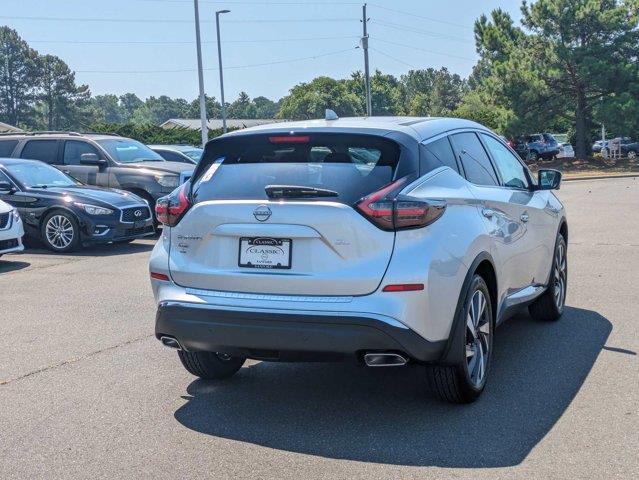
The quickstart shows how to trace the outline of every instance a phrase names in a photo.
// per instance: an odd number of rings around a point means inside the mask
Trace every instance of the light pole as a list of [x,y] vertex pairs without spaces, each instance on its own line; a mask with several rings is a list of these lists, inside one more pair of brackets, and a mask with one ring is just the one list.
[[208,140],[208,126],[205,100],[204,85],[202,60],[201,43],[200,28],[199,15],[198,0],[194,0],[195,25],[197,57],[198,66],[199,88],[200,117],[201,119],[201,130],[202,146],[204,147]]
[[216,19],[217,41],[218,52],[219,68],[220,83],[221,99],[221,109],[223,129],[223,133],[227,133],[226,116],[226,112],[224,94],[223,73],[222,62],[222,58],[220,36],[220,28],[219,19],[220,15],[226,13],[230,13],[230,10],[221,10],[216,12]]

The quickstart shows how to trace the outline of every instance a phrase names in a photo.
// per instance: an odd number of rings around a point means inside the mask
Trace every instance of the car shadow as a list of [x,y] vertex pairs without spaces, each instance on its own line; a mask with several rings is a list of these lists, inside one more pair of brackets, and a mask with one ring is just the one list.
[[28,262],[13,260],[11,255],[6,256],[0,259],[0,274],[9,272],[21,270],[30,266],[31,264]]
[[108,256],[132,254],[151,251],[158,239],[154,237],[148,237],[148,238],[136,240],[130,243],[114,243],[88,246],[67,254],[54,252],[46,248],[41,244],[33,243],[24,251],[27,253],[42,254],[54,256],[92,257],[104,257]]
[[483,396],[475,404],[460,406],[441,403],[427,388],[421,367],[371,369],[348,364],[293,364],[259,363],[243,369],[233,378],[219,383],[196,380],[187,387],[186,403],[175,412],[176,420],[188,428],[206,434],[288,451],[330,458],[398,465],[474,468],[481,467],[501,467],[519,464],[556,423],[578,392],[604,345],[612,329],[610,321],[595,312],[577,308],[566,308],[563,318],[555,323],[534,322],[527,314],[514,317],[497,330],[491,377]]

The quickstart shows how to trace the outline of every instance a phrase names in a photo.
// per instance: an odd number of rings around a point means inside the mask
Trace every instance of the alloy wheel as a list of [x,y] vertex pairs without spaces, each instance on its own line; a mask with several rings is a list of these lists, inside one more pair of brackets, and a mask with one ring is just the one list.
[[65,215],[53,215],[47,222],[45,229],[46,238],[50,245],[51,245],[57,249],[63,249],[68,247],[74,240],[74,229],[70,220]]
[[629,151],[627,155],[628,159],[633,159],[637,158],[637,153],[634,151]]
[[485,296],[481,290],[476,290],[472,297],[468,309],[466,323],[466,354],[467,370],[471,381],[474,386],[478,388],[482,385],[487,372],[488,362],[490,354],[490,344],[491,326],[490,317]]
[[556,308],[560,311],[563,309],[566,293],[567,265],[565,246],[563,243],[558,243],[557,250],[555,256],[554,273],[554,281],[553,290]]

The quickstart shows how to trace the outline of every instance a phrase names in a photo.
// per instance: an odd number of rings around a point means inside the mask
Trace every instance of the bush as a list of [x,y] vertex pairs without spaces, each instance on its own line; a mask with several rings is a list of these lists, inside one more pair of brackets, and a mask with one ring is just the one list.
[[[192,130],[187,128],[181,127],[165,129],[153,124],[136,124],[132,123],[122,124],[97,123],[90,126],[88,130],[97,133],[113,133],[125,137],[132,138],[146,144],[184,144],[198,146],[201,144],[201,132],[198,130]],[[214,138],[222,134],[222,129],[209,130],[209,139]]]

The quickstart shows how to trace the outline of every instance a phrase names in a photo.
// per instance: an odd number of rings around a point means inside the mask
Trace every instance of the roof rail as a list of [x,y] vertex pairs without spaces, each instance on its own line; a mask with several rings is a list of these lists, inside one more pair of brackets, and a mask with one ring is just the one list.
[[70,131],[58,131],[52,130],[50,131],[42,131],[24,132],[19,135],[23,135],[32,136],[38,135],[59,134],[64,134],[72,136],[81,136],[81,134],[76,132]]
[[86,135],[99,135],[112,136],[121,137],[121,135],[117,133],[98,132],[84,131],[86,132],[81,132],[81,134]]

